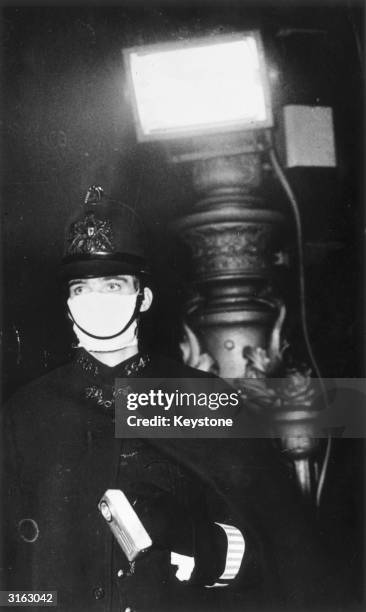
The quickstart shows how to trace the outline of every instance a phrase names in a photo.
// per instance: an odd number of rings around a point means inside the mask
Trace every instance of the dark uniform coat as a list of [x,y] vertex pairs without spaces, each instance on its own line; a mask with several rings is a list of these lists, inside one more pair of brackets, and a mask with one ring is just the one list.
[[[115,439],[114,434],[113,387],[115,379],[130,376],[152,378],[195,378],[204,374],[161,357],[148,358],[138,355],[113,368],[105,367],[80,348],[72,363],[57,369],[18,392],[7,407],[5,430],[7,434],[5,487],[8,589],[58,591],[58,608],[70,612],[99,611],[218,611],[304,609],[328,602],[337,576],[319,543],[311,517],[299,502],[298,493],[284,470],[279,457],[265,440],[161,440]],[[122,489],[129,498],[151,488],[175,499],[175,516],[166,516],[165,505],[158,507],[162,531],[168,533],[166,546],[155,547],[130,566],[98,511],[97,504],[106,489]],[[226,536],[215,525],[215,521],[236,526],[244,536],[246,548],[240,572],[231,586],[209,588],[221,575],[225,566]],[[197,565],[189,582],[179,582],[175,576],[175,567],[170,564],[170,551],[184,548],[193,550]]]

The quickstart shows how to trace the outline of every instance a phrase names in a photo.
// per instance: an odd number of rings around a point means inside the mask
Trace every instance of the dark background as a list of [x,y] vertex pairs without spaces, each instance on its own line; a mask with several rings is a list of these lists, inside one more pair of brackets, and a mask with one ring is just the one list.
[[[160,296],[154,305],[152,342],[163,352],[175,355],[180,334],[180,311],[190,276],[175,249],[168,222],[190,208],[195,199],[188,168],[169,165],[159,144],[137,145],[125,87],[121,49],[125,47],[259,27],[263,33],[268,58],[278,77],[271,79],[275,114],[286,103],[329,105],[333,106],[338,160],[337,169],[293,169],[287,173],[300,201],[306,244],[306,270],[309,327],[315,353],[324,377],[362,376],[363,317],[362,313],[363,275],[362,258],[363,132],[363,4],[347,3],[304,5],[297,3],[257,4],[256,9],[244,2],[221,2],[211,3],[119,3],[119,7],[81,6],[3,7],[2,12],[2,174],[3,374],[5,395],[68,358],[72,339],[64,311],[63,293],[56,274],[61,255],[65,223],[81,203],[89,184],[102,184],[106,192],[137,209],[149,225]],[[278,186],[271,184],[267,196],[275,201],[284,199]]]

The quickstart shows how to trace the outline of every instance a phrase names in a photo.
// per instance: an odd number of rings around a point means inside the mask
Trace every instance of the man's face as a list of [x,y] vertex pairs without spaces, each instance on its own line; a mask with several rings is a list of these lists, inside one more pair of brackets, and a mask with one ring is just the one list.
[[135,276],[127,275],[119,275],[117,276],[113,276],[78,279],[74,279],[69,282],[69,297],[71,298],[93,292],[104,293],[115,293],[125,295],[135,294],[139,287],[139,283]]

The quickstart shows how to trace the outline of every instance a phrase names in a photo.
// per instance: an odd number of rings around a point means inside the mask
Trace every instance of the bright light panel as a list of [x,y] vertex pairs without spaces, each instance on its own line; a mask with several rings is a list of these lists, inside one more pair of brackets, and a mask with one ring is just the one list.
[[268,85],[265,72],[264,59],[259,32],[251,32],[239,36],[219,37],[203,41],[192,41],[190,45],[158,45],[129,49],[125,51],[134,98],[137,129],[140,140],[146,140],[187,136],[208,131],[217,131],[233,130],[237,128],[252,129],[272,125]]

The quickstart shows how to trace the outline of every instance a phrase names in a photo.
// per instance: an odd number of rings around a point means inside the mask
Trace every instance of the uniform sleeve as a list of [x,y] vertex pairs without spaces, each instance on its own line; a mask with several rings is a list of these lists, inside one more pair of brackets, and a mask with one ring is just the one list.
[[[263,535],[256,521],[256,514],[249,499],[244,510],[233,501],[233,485],[227,472],[232,461],[231,455],[226,457],[223,451],[228,446],[228,442],[212,440],[175,440],[174,448],[170,441],[160,441],[160,448],[164,447],[164,451],[185,466],[191,475],[191,490],[193,494],[188,503],[183,514],[175,514],[170,541],[171,563],[176,566],[176,579],[209,588],[230,589],[247,588],[262,581],[263,560]],[[192,547],[184,550],[180,544],[190,541],[186,530],[193,530]],[[221,476],[220,454],[226,465],[222,470],[225,479]],[[183,539],[178,535],[185,533]],[[241,480],[242,472],[238,473]]]
[[[207,498],[207,491],[205,487],[191,484],[191,496],[184,501],[173,494],[145,482],[135,487],[135,494],[130,497],[130,502],[149,535],[154,547],[168,550],[171,554],[171,563],[177,567],[176,578],[181,581],[188,581],[192,584],[208,587],[228,586],[235,582],[240,572],[245,554],[246,544],[243,529],[229,521],[216,521],[211,518],[216,515],[215,508],[211,506],[213,500]],[[222,511],[219,516],[226,516]]]
[[19,472],[19,459],[16,446],[14,431],[14,425],[11,416],[10,403],[3,408],[1,422],[2,450],[2,461],[1,498],[3,502],[2,525],[2,552],[2,573],[1,578],[2,588],[12,588],[16,571],[20,563],[17,553],[19,511],[21,504],[21,490]]
[[37,502],[33,487],[26,475],[28,471],[37,474],[32,460],[31,453],[27,454],[27,450],[35,446],[35,433],[37,429],[31,411],[27,409],[30,402],[28,393],[19,391],[3,406],[1,422],[2,445],[2,506],[3,510],[2,519],[2,543],[3,581],[5,589],[32,590],[32,561],[33,547],[29,545],[38,538],[39,532],[38,526],[34,519]]

